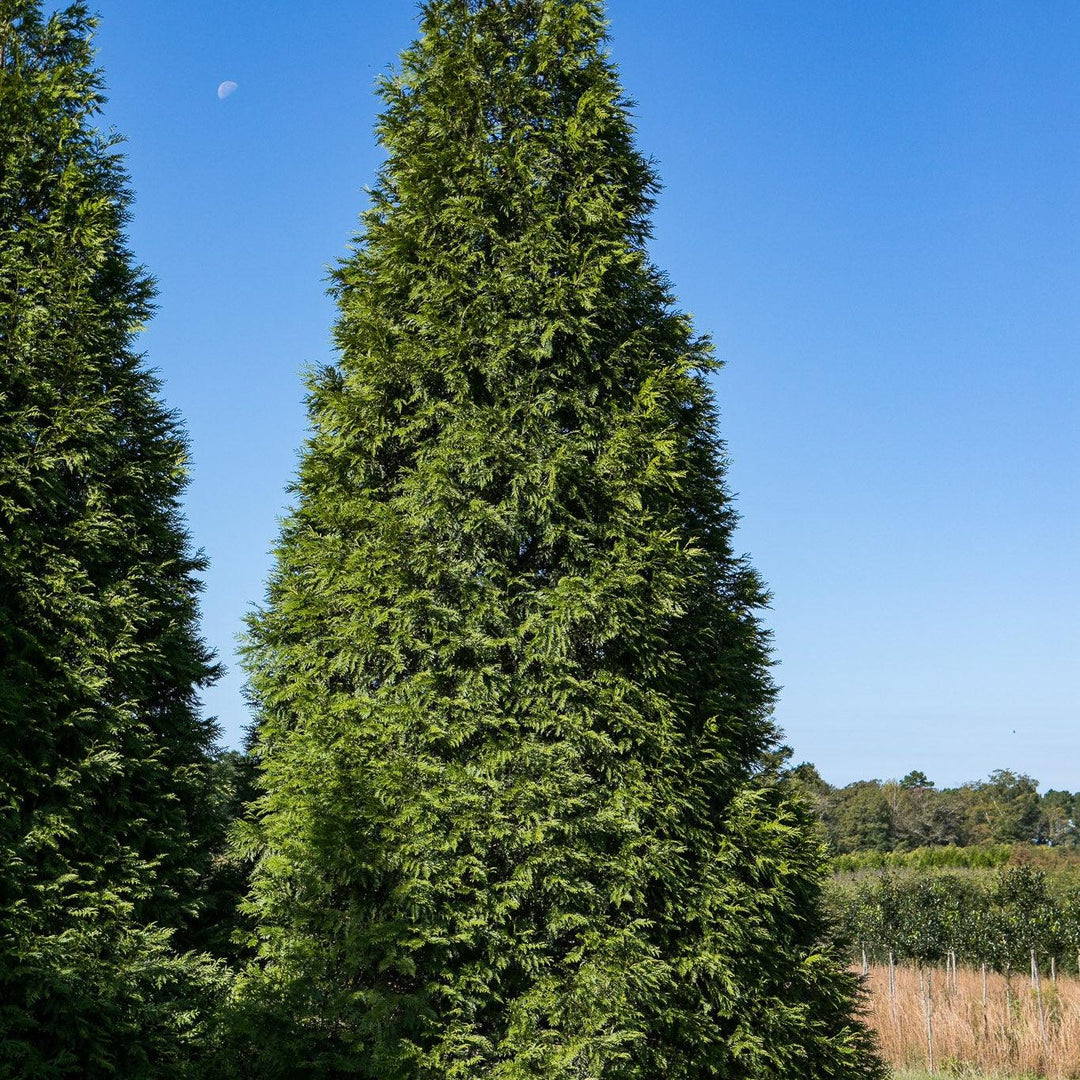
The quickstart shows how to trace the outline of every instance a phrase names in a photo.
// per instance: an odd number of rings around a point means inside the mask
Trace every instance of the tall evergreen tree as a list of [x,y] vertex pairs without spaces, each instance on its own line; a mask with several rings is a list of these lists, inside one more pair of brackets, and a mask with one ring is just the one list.
[[195,943],[196,896],[218,825],[209,783],[215,727],[198,712],[197,691],[215,676],[215,663],[197,633],[199,559],[190,550],[177,503],[186,477],[186,445],[177,421],[160,403],[157,383],[132,348],[133,335],[150,313],[154,286],[124,245],[129,196],[116,144],[93,127],[103,100],[89,40],[95,24],[81,3],[46,19],[37,0],[0,0],[0,1076],[166,1076],[187,1054],[182,1041],[192,1033],[187,995],[213,978],[212,968],[177,952]]
[[733,517],[708,376],[717,365],[645,252],[656,176],[634,147],[628,106],[607,56],[600,0],[434,0],[422,6],[422,33],[385,87],[379,134],[388,155],[353,253],[336,271],[338,364],[310,380],[310,436],[264,609],[253,618],[249,656],[263,784],[250,842],[259,855],[250,909],[259,923],[264,975],[251,981],[251,999],[279,990],[294,1055],[266,1051],[266,1072],[393,1078],[812,1078],[879,1075],[865,1032],[853,1017],[856,987],[823,945],[817,899],[822,854],[807,810],[778,777],[768,641],[757,615],[767,596],[754,570],[732,550]]

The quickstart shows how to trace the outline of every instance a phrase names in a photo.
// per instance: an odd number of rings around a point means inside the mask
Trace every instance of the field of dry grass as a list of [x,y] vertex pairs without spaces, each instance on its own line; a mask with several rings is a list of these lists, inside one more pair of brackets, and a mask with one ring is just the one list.
[[933,1075],[971,1077],[1013,1077],[1080,1078],[1080,980],[1061,977],[1054,982],[1044,976],[1037,990],[1027,973],[1013,975],[1008,984],[1002,975],[988,974],[985,981],[980,971],[960,969],[948,975],[944,968],[931,969],[925,977],[914,967],[896,967],[895,990],[891,990],[888,967],[871,967],[866,980],[870,993],[868,1020],[878,1033],[883,1054],[899,1076],[928,1074],[933,1053]]

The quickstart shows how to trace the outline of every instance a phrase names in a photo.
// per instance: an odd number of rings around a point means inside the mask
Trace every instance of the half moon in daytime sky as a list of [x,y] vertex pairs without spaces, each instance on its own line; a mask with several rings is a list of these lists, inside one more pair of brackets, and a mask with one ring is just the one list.
[[237,83],[231,80],[227,80],[220,83],[217,89],[217,96],[219,100],[223,100],[231,95],[238,87]]

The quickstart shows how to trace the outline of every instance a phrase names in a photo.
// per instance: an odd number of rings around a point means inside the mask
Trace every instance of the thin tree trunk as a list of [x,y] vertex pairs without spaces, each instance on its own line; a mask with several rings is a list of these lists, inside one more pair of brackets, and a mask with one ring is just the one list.
[[865,977],[868,973],[868,964],[866,950],[864,945],[862,948],[862,975]]
[[1052,982],[1056,989],[1057,982],[1056,961],[1056,956],[1052,955],[1051,954],[1050,961],[1050,970]]
[[895,1003],[896,995],[896,989],[895,966],[894,952],[891,948],[888,953],[889,973],[889,986],[890,1000]]

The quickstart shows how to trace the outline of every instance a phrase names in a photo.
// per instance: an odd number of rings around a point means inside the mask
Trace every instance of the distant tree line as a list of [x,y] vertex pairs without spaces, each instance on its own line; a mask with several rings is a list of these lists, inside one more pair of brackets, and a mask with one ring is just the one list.
[[940,789],[922,771],[912,771],[899,780],[860,780],[839,788],[826,783],[814,765],[805,763],[795,767],[791,774],[810,796],[823,823],[832,853],[909,851],[927,847],[1025,843],[1075,846],[1079,839],[1077,829],[1079,793],[1059,790],[1038,791],[1038,781],[1027,775],[1003,769],[992,772],[988,779]]

